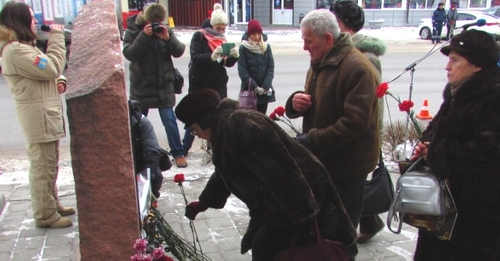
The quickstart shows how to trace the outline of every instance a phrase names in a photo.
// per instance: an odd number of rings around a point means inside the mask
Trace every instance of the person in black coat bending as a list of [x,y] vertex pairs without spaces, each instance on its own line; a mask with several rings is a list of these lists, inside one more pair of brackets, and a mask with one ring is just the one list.
[[167,151],[160,147],[154,130],[152,125],[148,118],[141,113],[141,108],[139,102],[134,100],[129,100],[130,122],[135,174],[146,174],[147,169],[150,168],[150,173],[151,189],[153,194],[156,198],[160,198],[160,191],[163,179],[162,171],[165,171],[171,168],[172,164],[167,154]]

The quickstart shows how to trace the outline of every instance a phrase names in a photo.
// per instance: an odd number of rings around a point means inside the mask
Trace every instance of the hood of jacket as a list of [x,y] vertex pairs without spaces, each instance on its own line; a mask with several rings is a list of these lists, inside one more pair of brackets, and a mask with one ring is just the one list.
[[18,41],[18,38],[16,33],[11,29],[0,25],[0,58],[3,49],[6,44],[13,41]]
[[376,56],[380,56],[385,54],[387,49],[386,44],[382,41],[380,39],[360,34],[355,34],[351,36],[354,44],[357,49],[364,53],[369,52],[375,54]]

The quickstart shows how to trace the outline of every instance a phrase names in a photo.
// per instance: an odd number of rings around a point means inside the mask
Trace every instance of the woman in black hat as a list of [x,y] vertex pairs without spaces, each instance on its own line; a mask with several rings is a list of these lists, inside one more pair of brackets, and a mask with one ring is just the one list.
[[456,204],[458,216],[450,241],[442,241],[425,231],[419,231],[414,261],[468,261],[472,260],[491,261],[500,261],[500,112],[500,70],[498,66],[499,48],[491,36],[483,31],[469,30],[453,37],[449,45],[441,49],[442,53],[450,58],[446,66],[448,81],[443,93],[444,101],[435,118],[431,121],[420,142],[414,150],[413,160],[424,155],[433,174],[440,178],[448,178],[451,192]]
[[242,255],[252,248],[252,260],[272,261],[278,253],[290,247],[291,241],[297,232],[296,247],[316,243],[313,230],[315,218],[317,220],[322,237],[339,241],[346,245],[353,245],[356,234],[337,193],[336,189],[325,168],[315,156],[291,137],[269,117],[255,110],[239,109],[239,102],[226,98],[221,101],[216,91],[206,89],[191,92],[180,101],[176,108],[176,116],[191,130],[191,134],[210,141],[212,145],[215,170],[197,201],[190,203],[186,208],[186,217],[193,220],[199,212],[212,208],[223,208],[231,192],[246,204],[249,210],[250,222],[241,244]]

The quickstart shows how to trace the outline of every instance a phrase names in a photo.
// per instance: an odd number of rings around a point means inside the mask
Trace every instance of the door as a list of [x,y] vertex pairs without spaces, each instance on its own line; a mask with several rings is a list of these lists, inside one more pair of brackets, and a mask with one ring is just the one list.
[[273,0],[273,24],[282,25],[292,25],[293,23],[293,0]]

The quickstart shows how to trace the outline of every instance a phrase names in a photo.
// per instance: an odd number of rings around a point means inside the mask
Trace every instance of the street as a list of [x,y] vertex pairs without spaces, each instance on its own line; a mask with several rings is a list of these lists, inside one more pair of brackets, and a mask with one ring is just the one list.
[[[442,101],[442,91],[446,83],[446,73],[444,69],[447,58],[438,51],[417,65],[414,72],[412,100],[415,104],[414,109],[418,113],[421,108],[424,99],[428,99],[430,112],[433,116],[437,111]],[[302,89],[309,63],[309,57],[307,52],[303,51],[299,43],[297,49],[290,52],[284,52],[276,51],[274,56],[275,60],[275,75],[273,83],[276,91],[276,102],[269,104],[268,114],[278,106],[283,106],[291,93]],[[2,124],[0,131],[0,166],[2,159],[26,158],[24,138],[15,113],[15,104],[4,78],[0,76],[0,117]],[[411,64],[425,55],[431,49],[432,45],[417,45],[418,50],[410,50],[416,48],[415,44],[404,45],[388,45],[387,55],[381,57],[383,72],[382,81],[389,81],[401,73]],[[410,72],[408,71],[395,81],[389,85],[389,91],[403,100],[408,99],[410,83]],[[237,99],[240,87],[240,81],[237,71],[237,65],[227,69],[229,77],[228,90],[228,98]],[[175,96],[179,100],[187,93],[189,52],[187,47],[184,56],[180,58],[174,59],[174,63],[185,78],[185,85],[183,89],[183,94]],[[397,104],[393,99],[388,98],[389,113],[385,107],[385,121],[403,119],[407,117],[405,113],[399,111]],[[166,135],[161,135],[163,128],[158,113],[153,110],[148,115],[154,126],[161,146],[168,146]],[[61,152],[63,156],[69,154],[69,136],[68,125],[66,124],[68,136],[61,140]],[[126,82],[128,86],[128,61],[125,60],[126,76]],[[184,131],[179,121],[179,128],[182,136]],[[404,47],[407,47],[409,51],[404,51]],[[66,104],[63,96],[63,104]],[[390,51],[397,48],[395,52]]]

